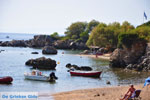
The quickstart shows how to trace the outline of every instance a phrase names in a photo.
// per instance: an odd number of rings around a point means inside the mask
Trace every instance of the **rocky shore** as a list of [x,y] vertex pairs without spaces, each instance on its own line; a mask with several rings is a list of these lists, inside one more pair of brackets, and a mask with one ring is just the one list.
[[27,40],[20,40],[4,41],[0,41],[0,46],[4,46],[19,47],[28,47],[37,48],[41,48],[45,46],[52,46],[56,48],[57,49],[77,49],[82,50],[87,49],[89,48],[85,45],[86,44],[80,41],[76,42],[72,40],[57,40],[53,39],[50,35],[35,35],[33,39]]
[[150,43],[140,42],[140,41],[135,43],[130,47],[132,48],[128,48],[124,47],[122,49],[118,48],[115,50],[114,51],[110,57],[110,67],[124,68],[125,70],[129,70],[144,71],[150,71]]

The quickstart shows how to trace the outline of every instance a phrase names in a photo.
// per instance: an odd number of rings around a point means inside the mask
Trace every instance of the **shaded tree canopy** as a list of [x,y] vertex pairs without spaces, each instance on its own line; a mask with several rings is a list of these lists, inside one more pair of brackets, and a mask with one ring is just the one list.
[[85,22],[77,22],[73,23],[68,27],[66,33],[65,31],[66,36],[70,38],[71,39],[76,40],[74,39],[79,39],[80,38],[80,34],[84,32],[85,32],[87,25],[87,23]]
[[92,20],[88,23],[87,28],[87,32],[90,33],[93,29],[95,27],[99,24],[99,22],[95,20]]

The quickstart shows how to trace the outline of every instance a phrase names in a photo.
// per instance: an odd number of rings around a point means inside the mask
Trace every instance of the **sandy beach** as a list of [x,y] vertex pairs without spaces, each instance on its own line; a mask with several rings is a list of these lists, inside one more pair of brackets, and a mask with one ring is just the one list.
[[105,60],[109,60],[110,58],[111,53],[107,54],[99,55],[98,56],[91,54],[78,54],[77,56],[85,57],[89,57],[97,59],[97,58],[100,59]]
[[[129,85],[125,85],[127,86],[120,86],[110,87],[112,86],[108,87],[100,88],[92,89],[78,90],[67,92],[57,93],[52,95],[54,98],[54,100],[120,100],[124,95],[127,91],[129,87]],[[137,89],[143,90],[142,91],[140,95],[141,99],[142,98],[141,100],[150,100],[149,96],[150,92],[150,86],[147,90],[147,87],[143,88],[143,84],[139,84],[141,85],[135,85],[134,87]]]

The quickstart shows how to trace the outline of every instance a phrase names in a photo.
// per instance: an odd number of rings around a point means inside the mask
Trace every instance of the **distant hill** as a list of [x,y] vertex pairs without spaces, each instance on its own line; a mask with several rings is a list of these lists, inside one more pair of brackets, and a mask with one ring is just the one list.
[[150,26],[150,21],[147,22],[141,25],[137,26],[137,28],[140,27],[146,26]]

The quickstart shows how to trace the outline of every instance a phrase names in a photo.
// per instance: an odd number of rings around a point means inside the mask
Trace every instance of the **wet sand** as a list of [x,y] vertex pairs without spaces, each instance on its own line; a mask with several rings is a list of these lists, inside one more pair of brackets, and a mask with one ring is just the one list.
[[[67,92],[57,93],[52,95],[54,99],[55,100],[120,100],[124,95],[127,91],[129,87],[128,85],[126,86],[122,86],[110,87],[112,86],[108,87],[100,88],[92,89],[78,90]],[[150,86],[147,90],[147,87],[143,88],[142,89],[143,85],[144,84],[139,84],[141,85],[135,85],[136,90],[137,89],[141,89],[142,91],[140,95],[141,99],[142,98],[141,100],[150,100]]]

